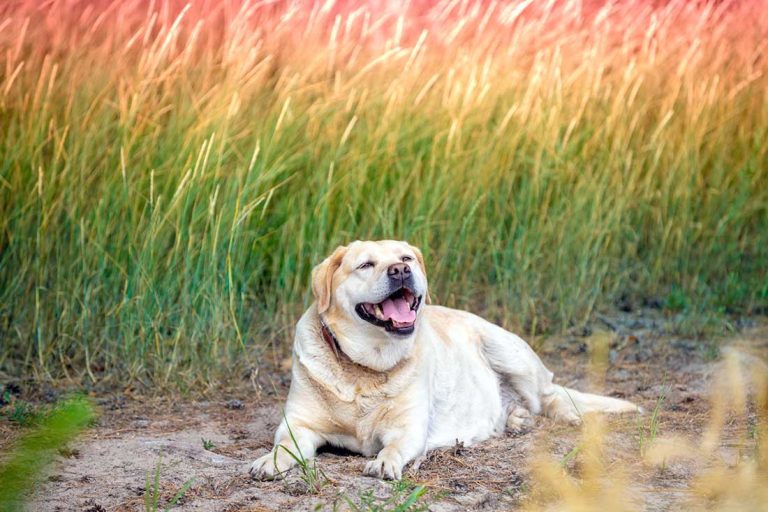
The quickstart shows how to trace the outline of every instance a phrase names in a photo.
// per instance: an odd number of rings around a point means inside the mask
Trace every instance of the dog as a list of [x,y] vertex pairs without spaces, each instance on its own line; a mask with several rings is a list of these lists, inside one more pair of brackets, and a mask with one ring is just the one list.
[[313,457],[320,446],[328,444],[372,457],[363,470],[366,475],[387,479],[401,479],[404,466],[436,448],[451,446],[458,442],[468,446],[510,429],[518,429],[536,413],[578,424],[584,412],[620,413],[640,410],[635,404],[619,399],[585,393],[553,384],[553,375],[523,339],[471,313],[430,304],[424,259],[419,249],[403,241],[358,241],[339,247],[312,271],[312,288],[315,301],[297,323],[293,353],[292,378],[282,421],[275,434],[273,450],[252,463],[249,472],[254,479],[278,479],[300,459]]

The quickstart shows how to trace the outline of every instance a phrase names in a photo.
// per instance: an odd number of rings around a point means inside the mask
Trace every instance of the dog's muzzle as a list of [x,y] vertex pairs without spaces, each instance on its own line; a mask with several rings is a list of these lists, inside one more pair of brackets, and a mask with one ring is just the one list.
[[[411,285],[411,277],[400,281],[401,285],[383,301],[378,303],[361,303],[356,306],[356,311],[362,319],[374,325],[384,328],[386,331],[402,335],[409,335],[414,332],[417,313],[422,301],[422,297],[415,294]],[[390,274],[390,280],[394,279]]]

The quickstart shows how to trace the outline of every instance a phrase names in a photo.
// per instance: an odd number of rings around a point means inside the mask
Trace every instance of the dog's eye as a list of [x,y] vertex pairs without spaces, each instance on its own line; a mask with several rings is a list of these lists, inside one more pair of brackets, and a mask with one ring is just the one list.
[[401,256],[401,261],[406,262],[412,261],[414,259],[410,256],[405,255],[407,256]]
[[363,269],[370,268],[374,266],[374,263],[370,261],[368,261],[363,263],[357,267],[359,269]]

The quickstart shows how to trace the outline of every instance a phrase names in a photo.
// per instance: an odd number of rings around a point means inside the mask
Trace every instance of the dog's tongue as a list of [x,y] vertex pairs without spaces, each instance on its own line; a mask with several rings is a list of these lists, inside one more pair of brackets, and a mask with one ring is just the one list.
[[381,305],[383,314],[387,319],[394,320],[400,323],[410,323],[415,321],[416,316],[416,312],[410,309],[408,302],[402,297],[384,300]]

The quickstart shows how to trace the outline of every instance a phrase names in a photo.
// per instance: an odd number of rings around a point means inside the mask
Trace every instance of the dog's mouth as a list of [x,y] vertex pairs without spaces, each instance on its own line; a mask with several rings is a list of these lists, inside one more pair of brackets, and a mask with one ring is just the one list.
[[386,331],[409,336],[414,330],[417,312],[423,298],[417,295],[410,289],[403,287],[395,292],[379,303],[361,303],[356,306],[356,311],[362,319],[376,326],[383,327]]

